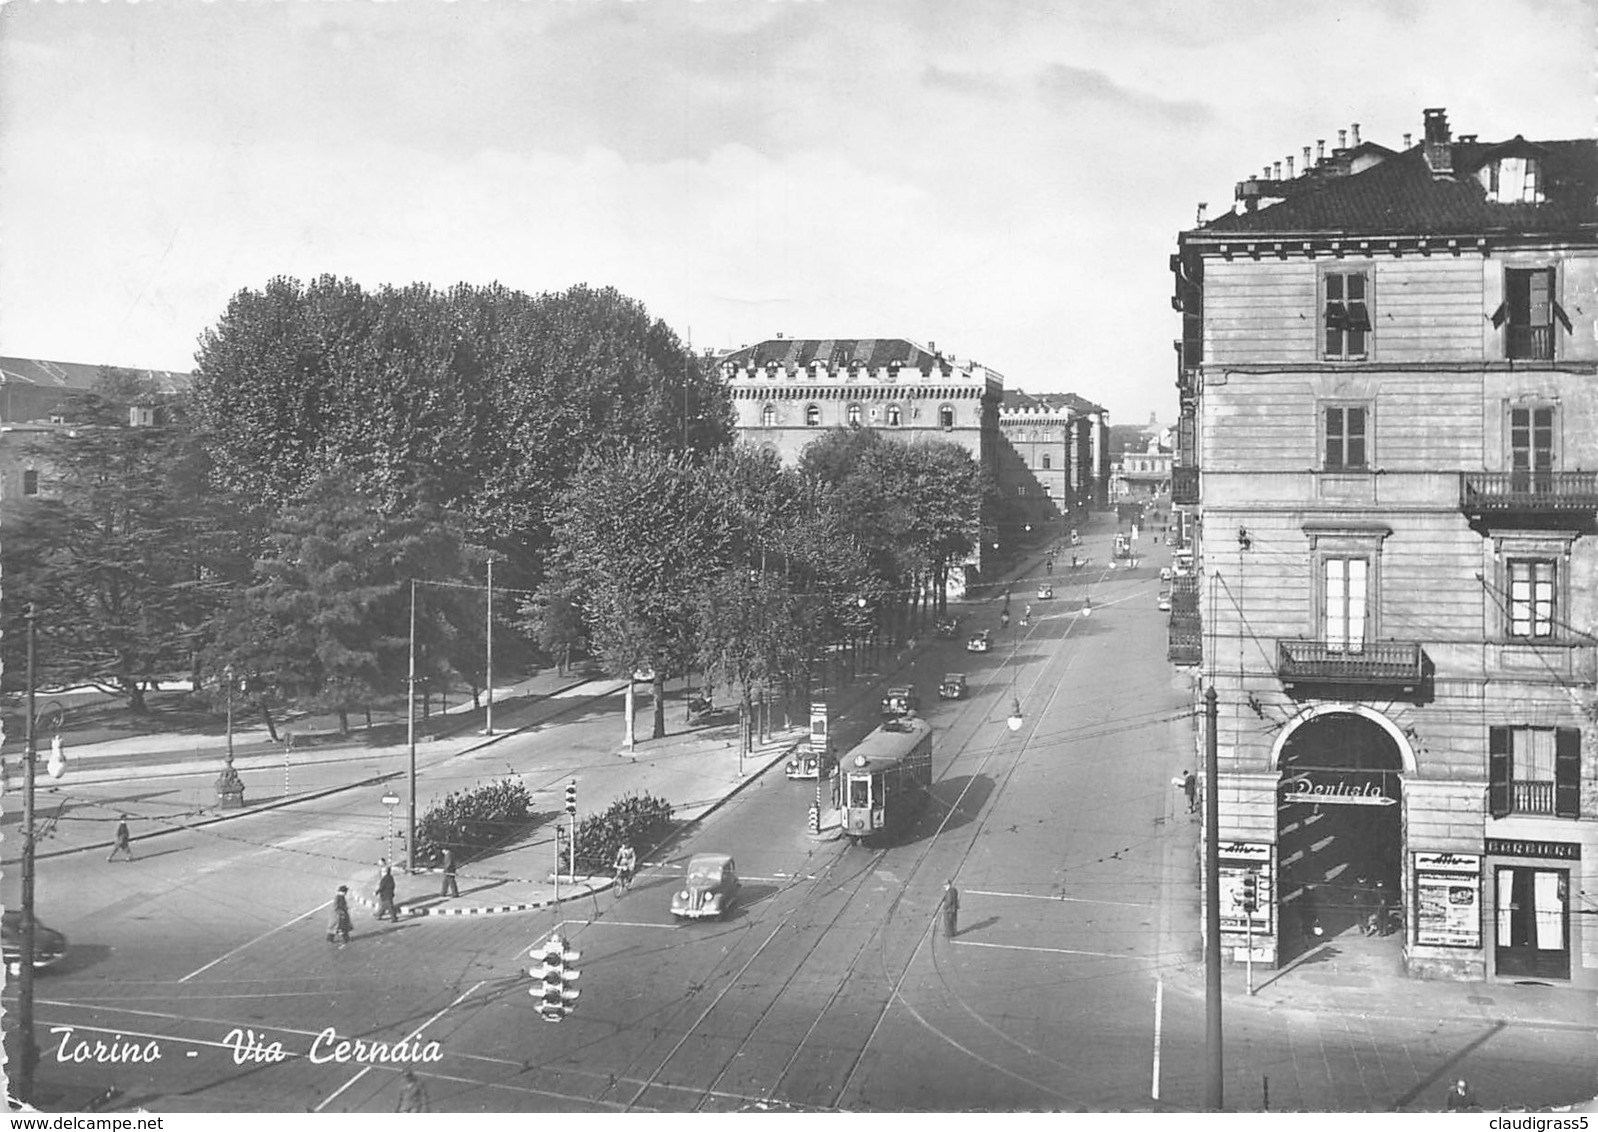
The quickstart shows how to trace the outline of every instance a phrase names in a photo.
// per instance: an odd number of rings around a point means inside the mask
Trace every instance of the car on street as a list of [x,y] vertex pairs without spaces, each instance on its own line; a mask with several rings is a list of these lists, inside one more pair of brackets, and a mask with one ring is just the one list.
[[909,714],[919,709],[919,700],[915,687],[907,685],[898,685],[889,687],[881,702],[883,715],[900,716]]
[[831,776],[837,762],[829,753],[806,749],[788,760],[785,767],[785,775],[791,779],[816,779]]
[[1072,531],[1070,538],[1071,545],[1076,546],[1080,546],[1082,543],[1081,535],[1076,531]]
[[968,652],[980,652],[984,653],[990,651],[991,645],[991,636],[989,630],[983,630],[974,634],[969,638],[966,646]]
[[[13,973],[19,972],[21,961],[21,932],[22,922],[20,909],[7,909],[0,918],[0,955],[7,970]],[[63,958],[67,950],[67,940],[63,933],[47,927],[35,917],[33,968],[39,970],[53,965]]]
[[1174,576],[1171,568],[1167,566],[1160,569],[1159,575],[1161,582],[1170,582]]
[[671,912],[674,917],[692,919],[723,917],[736,900],[739,886],[735,863],[730,855],[716,853],[697,854],[690,860],[682,888],[672,896]]
[[1171,607],[1171,591],[1162,589],[1158,594],[1157,603],[1157,608],[1162,611],[1170,611]]
[[967,689],[967,681],[964,673],[952,672],[945,674],[939,688],[939,697],[945,699],[963,699]]
[[1037,587],[1036,596],[1038,600],[1048,600],[1053,598],[1054,594],[1051,584],[1042,584]]
[[956,617],[946,617],[938,620],[935,630],[937,638],[952,639],[958,635],[959,619]]

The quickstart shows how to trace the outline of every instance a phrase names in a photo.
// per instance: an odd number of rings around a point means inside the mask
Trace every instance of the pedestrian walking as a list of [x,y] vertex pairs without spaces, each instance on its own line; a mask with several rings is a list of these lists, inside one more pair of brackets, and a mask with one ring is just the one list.
[[1187,812],[1191,813],[1195,811],[1197,799],[1197,780],[1196,773],[1190,769],[1184,772],[1182,783],[1182,788],[1186,798],[1187,806]]
[[453,896],[458,898],[459,894],[456,876],[456,864],[453,849],[446,847],[444,851],[443,864],[443,875],[440,893],[441,897]]
[[425,1113],[430,1111],[428,1097],[425,1087],[412,1069],[406,1068],[403,1074],[403,1089],[396,1110],[398,1112]]
[[1480,1106],[1466,1081],[1461,1077],[1450,1087],[1446,1100],[1446,1110],[1451,1112],[1480,1110]]
[[114,836],[114,845],[107,859],[109,862],[115,859],[116,855],[119,851],[124,852],[127,860],[131,862],[134,858],[131,848],[131,838],[127,815],[123,813],[120,817]]
[[354,932],[347,901],[348,885],[340,885],[333,900],[327,935],[328,942],[338,942],[340,946],[346,945]]
[[951,939],[957,935],[958,928],[959,894],[951,878],[946,885],[942,900],[945,936]]
[[383,919],[386,913],[396,924],[399,918],[395,896],[396,884],[391,867],[385,863],[377,887],[378,909],[376,915],[379,920]]

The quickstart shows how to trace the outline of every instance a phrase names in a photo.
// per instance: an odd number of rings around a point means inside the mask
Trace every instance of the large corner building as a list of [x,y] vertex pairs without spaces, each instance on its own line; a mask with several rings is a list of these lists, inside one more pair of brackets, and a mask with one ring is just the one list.
[[1598,148],[1593,141],[1454,138],[1443,110],[1426,110],[1420,141],[1395,149],[1355,141],[1238,185],[1240,208],[1181,234],[1173,261],[1185,331],[1179,346],[1180,426],[1173,491],[1200,519],[1198,585],[1173,616],[1172,658],[1194,663],[1198,689],[1217,693],[1222,914],[1228,958],[1246,942],[1241,886],[1252,871],[1261,888],[1252,933],[1261,958],[1282,963],[1389,904],[1393,946],[1412,976],[1598,986],[1598,676]]

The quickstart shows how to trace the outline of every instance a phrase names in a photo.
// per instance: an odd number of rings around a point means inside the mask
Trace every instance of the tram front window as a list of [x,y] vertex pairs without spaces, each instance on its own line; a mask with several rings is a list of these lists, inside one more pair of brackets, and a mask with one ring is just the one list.
[[870,779],[865,777],[850,778],[849,787],[849,806],[859,808],[869,807],[870,801]]

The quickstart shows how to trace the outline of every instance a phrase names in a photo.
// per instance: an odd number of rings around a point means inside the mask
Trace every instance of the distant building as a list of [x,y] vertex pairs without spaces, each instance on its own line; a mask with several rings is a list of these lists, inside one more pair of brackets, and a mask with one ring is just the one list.
[[[1354,141],[1238,185],[1239,209],[1180,234],[1172,264],[1183,325],[1175,499],[1197,512],[1198,575],[1172,601],[1171,658],[1197,666],[1195,688],[1216,696],[1223,955],[1252,945],[1280,964],[1384,911],[1383,937],[1413,976],[1598,987],[1598,565],[1598,145],[1595,141],[1453,138],[1443,109],[1425,110],[1422,140],[1399,151]],[[1250,873],[1259,879],[1259,908],[1246,913],[1240,897]]]
[[142,378],[156,395],[127,406],[130,426],[157,424],[161,417],[160,399],[188,389],[192,374],[8,357],[0,357],[0,514],[14,514],[17,507],[51,493],[50,470],[37,451],[53,433],[73,427],[62,411],[68,398],[93,390],[106,370],[118,370]]
[[[986,366],[902,339],[817,340],[777,338],[726,353],[717,359],[735,411],[738,439],[775,453],[784,463],[795,464],[804,448],[833,427],[875,428],[902,440],[939,439],[962,445],[996,481],[999,446],[998,409],[1003,388],[1003,376]],[[982,551],[991,551],[991,539],[985,534],[974,564],[980,567]],[[983,516],[985,533],[994,529],[993,517]]]
[[1019,389],[1004,392],[999,412],[1000,445],[997,480],[1003,509],[999,521],[1002,540],[1014,543],[1062,534],[1065,528],[1077,526],[1091,508],[1107,502],[1105,483],[1107,414],[1102,407],[1070,393],[1029,394]]
[[1169,446],[1171,436],[1170,429],[1150,435],[1142,451],[1126,450],[1112,462],[1110,494],[1112,502],[1117,503],[1153,499],[1167,494],[1170,489],[1174,453]]

